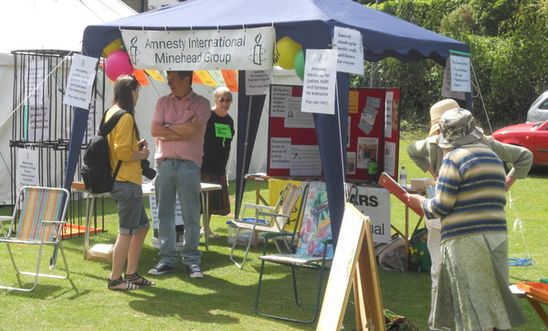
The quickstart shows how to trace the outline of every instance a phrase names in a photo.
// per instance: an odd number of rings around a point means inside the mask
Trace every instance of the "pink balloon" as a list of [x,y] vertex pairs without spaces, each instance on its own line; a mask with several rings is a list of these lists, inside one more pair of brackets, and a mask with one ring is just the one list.
[[117,50],[110,54],[105,60],[105,72],[108,78],[114,81],[121,75],[128,74],[132,74],[134,70],[127,52],[122,50]]

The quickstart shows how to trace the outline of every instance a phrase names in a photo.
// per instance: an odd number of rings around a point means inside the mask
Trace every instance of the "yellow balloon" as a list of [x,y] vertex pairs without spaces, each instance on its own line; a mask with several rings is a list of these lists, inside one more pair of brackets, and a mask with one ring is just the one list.
[[112,53],[115,51],[123,49],[122,48],[122,40],[119,38],[114,40],[109,44],[102,50],[102,57],[107,57]]
[[301,45],[290,38],[286,36],[279,40],[276,44],[276,50],[277,62],[274,64],[286,69],[294,69],[294,59],[297,54],[302,47]]

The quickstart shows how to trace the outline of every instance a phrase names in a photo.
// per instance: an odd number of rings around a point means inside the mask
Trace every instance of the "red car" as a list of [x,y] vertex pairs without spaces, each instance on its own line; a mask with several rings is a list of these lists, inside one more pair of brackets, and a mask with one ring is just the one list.
[[530,150],[533,154],[533,165],[548,165],[548,121],[542,122],[517,124],[505,127],[495,131],[492,136],[498,141],[505,143],[524,147]]

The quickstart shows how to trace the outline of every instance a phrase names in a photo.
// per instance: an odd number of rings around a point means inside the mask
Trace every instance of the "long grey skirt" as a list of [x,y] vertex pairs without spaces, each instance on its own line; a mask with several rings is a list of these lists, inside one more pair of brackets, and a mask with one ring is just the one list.
[[525,317],[508,287],[508,244],[506,234],[496,233],[498,234],[484,234],[448,240],[441,244],[441,256],[442,262],[437,294],[434,306],[434,328],[442,330],[474,331],[495,328],[501,330],[507,330],[525,323]]

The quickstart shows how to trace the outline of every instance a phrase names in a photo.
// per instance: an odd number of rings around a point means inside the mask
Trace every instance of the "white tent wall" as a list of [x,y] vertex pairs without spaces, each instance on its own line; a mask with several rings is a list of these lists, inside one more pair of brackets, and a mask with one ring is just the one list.
[[11,128],[12,124],[10,115],[12,110],[13,88],[13,56],[10,54],[0,54],[0,138],[0,178],[4,178],[0,182],[0,205],[11,204],[11,183],[9,179],[10,177],[10,150],[9,141],[11,138]]
[[12,120],[10,116],[13,110],[13,97],[14,63],[12,50],[52,49],[80,51],[82,46],[81,40],[86,26],[137,14],[134,10],[121,1],[115,0],[16,0],[4,5],[0,13],[0,30],[4,32],[0,36],[0,176],[0,205],[11,204],[10,159],[10,151],[9,142],[12,137]]
[[84,29],[89,25],[106,22],[136,14],[134,10],[121,1],[117,0],[15,0],[3,5],[0,14],[0,26],[2,33],[0,45],[0,53],[9,54],[12,50],[23,49],[54,49],[80,51],[82,46],[81,42]]
[[[17,0],[4,7],[6,10],[0,11],[0,28],[4,31],[18,31],[13,33],[3,33],[0,39],[0,161],[0,178],[11,178],[9,141],[12,137],[12,120],[10,116],[13,110],[13,89],[14,61],[11,51],[19,49],[58,49],[79,51],[84,28],[89,25],[112,20],[122,17],[134,15],[135,11],[121,1],[115,0],[102,1],[92,0]],[[136,119],[142,135],[151,145],[151,155],[148,159],[153,163],[154,142],[150,134],[150,125],[154,109],[159,96],[169,93],[168,84],[150,80],[150,84],[142,88],[136,111]],[[249,170],[250,173],[266,172],[267,157],[268,107],[268,101],[263,111]],[[290,71],[281,70],[274,73],[274,84],[301,84],[300,80]],[[227,168],[228,179],[234,179],[236,175],[236,155],[237,137],[234,138]],[[3,179],[0,183],[0,205],[10,204],[11,200],[11,182]],[[199,84],[192,86],[196,92],[205,97],[213,104],[213,92],[215,88]],[[104,97],[106,108],[112,104],[112,82],[107,79]],[[234,99],[230,111],[237,127],[237,108],[238,94],[234,92]],[[96,111],[104,111],[99,106]],[[77,173],[74,180],[78,179]]]

